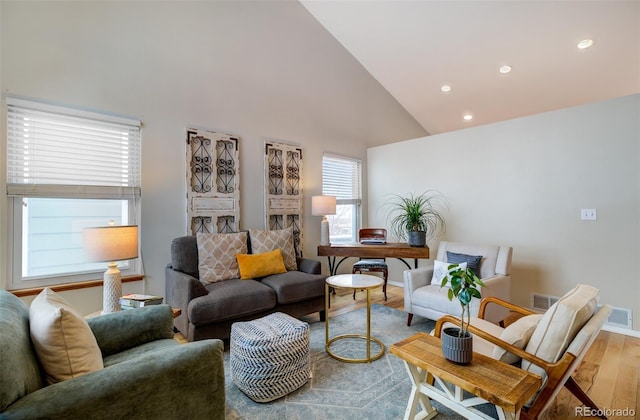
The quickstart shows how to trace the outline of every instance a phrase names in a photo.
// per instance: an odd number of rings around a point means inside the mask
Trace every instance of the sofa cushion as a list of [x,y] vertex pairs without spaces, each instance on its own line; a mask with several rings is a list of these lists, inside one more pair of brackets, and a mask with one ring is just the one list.
[[195,278],[199,278],[198,249],[196,236],[184,236],[172,240],[170,250],[171,248],[171,267],[175,270],[185,273]]
[[[432,276],[431,285],[437,286],[441,286],[442,282],[449,272],[448,266],[452,263],[435,260],[434,263],[433,275]],[[468,263],[464,262],[459,264],[459,268],[463,270],[467,269],[467,264]]]
[[280,230],[259,230],[253,229],[249,230],[251,247],[251,254],[257,254],[272,251],[279,248],[281,251],[286,269],[290,271],[298,270],[293,238],[293,227],[288,228]]
[[0,412],[3,412],[6,408],[19,399],[39,389],[43,386],[41,374],[36,355],[31,342],[29,331],[29,308],[22,300],[6,290],[0,290]]
[[[553,362],[559,360],[577,333],[593,314],[596,307],[599,290],[591,286],[580,284],[563,296],[547,310],[539,322],[526,347],[526,351],[546,361]],[[523,360],[522,368],[545,377],[544,371],[539,367]]]
[[190,301],[188,305],[188,316],[191,323],[198,326],[247,316],[274,308],[276,304],[276,296],[274,290],[256,280],[247,280],[233,279],[207,285],[208,295],[199,297]]
[[32,302],[29,310],[30,322],[30,330],[33,343],[46,375],[47,382],[51,384],[69,379],[102,369],[103,363],[101,352],[96,340],[86,320],[61,296],[49,288],[45,288]]
[[447,261],[449,264],[454,263],[459,264],[463,263],[467,263],[467,267],[473,271],[476,275],[476,276],[480,277],[480,267],[482,256],[480,255],[470,255],[451,252],[447,250]]
[[205,285],[216,282],[232,279],[236,279],[240,277],[236,254],[247,254],[247,232],[239,232],[237,233],[197,233],[196,238],[197,238],[199,269],[199,279],[201,283]]
[[287,271],[283,261],[282,254],[280,249],[274,249],[276,250],[258,254],[237,254],[236,257],[238,263],[241,279],[250,279],[264,277],[269,275],[283,273]]
[[288,272],[269,276],[262,279],[262,283],[267,285],[275,291],[278,304],[286,304],[304,301],[318,297],[324,296],[325,290],[325,282],[326,276],[319,274],[310,274],[297,271],[288,271]]
[[[523,316],[511,324],[504,329],[499,336],[500,339],[520,349],[524,349],[543,315],[541,314]],[[510,364],[514,364],[521,360],[521,358],[499,346],[495,346],[492,357],[503,362]]]

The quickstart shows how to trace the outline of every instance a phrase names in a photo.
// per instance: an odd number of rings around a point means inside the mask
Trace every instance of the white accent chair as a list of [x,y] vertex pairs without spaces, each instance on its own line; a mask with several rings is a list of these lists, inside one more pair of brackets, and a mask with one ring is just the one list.
[[[435,260],[447,262],[447,251],[454,253],[475,256],[482,256],[479,269],[479,276],[486,286],[481,289],[482,297],[494,296],[509,302],[510,295],[512,248],[506,246],[484,245],[476,245],[442,241],[439,246]],[[433,260],[430,265],[404,271],[403,275],[404,289],[404,308],[408,314],[407,325],[410,325],[414,314],[434,320],[438,320],[443,315],[451,315],[460,316],[460,305],[455,299],[451,302],[448,298],[448,288],[431,284],[433,273]],[[493,305],[486,310],[485,319],[497,324],[506,318],[508,310],[497,305]],[[477,316],[481,300],[474,297],[469,307],[471,316]]]

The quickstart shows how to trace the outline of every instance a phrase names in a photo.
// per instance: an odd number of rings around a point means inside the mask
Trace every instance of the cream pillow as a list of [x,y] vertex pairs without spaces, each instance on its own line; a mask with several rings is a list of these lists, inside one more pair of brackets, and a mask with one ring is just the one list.
[[103,361],[101,351],[93,334],[86,320],[76,310],[72,308],[63,297],[46,287],[32,302],[29,311],[31,338],[40,362],[46,374],[47,383],[51,384],[83,375],[103,368]]
[[293,227],[280,230],[262,230],[250,229],[250,235],[252,254],[257,254],[272,251],[279,248],[281,250],[284,263],[287,270],[292,271],[297,270],[297,263],[294,245]]
[[[535,314],[522,317],[505,328],[499,336],[500,339],[520,349],[524,349],[543,315],[541,314]],[[495,345],[493,353],[493,358],[509,364],[516,363],[522,359],[518,356],[509,352],[501,347]]]
[[197,239],[199,270],[199,280],[204,285],[220,281],[240,278],[240,274],[236,257],[237,254],[247,254],[247,232],[239,232],[237,233],[197,233],[196,238]]
[[[577,333],[592,316],[596,307],[599,290],[589,285],[580,284],[563,296],[546,311],[525,348],[527,352],[550,362],[557,362]],[[546,375],[543,369],[527,361],[523,361],[522,368],[537,374],[544,378]]]
[[[431,283],[432,285],[441,286],[442,282],[448,273],[448,266],[453,263],[444,262],[436,260],[435,259],[434,264],[433,274]],[[464,270],[467,268],[467,263],[466,262],[458,264],[461,269]]]

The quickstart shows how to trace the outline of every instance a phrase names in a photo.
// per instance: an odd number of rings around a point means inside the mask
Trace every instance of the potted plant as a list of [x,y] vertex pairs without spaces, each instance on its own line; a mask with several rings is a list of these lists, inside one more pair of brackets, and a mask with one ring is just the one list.
[[439,192],[429,190],[417,195],[410,194],[407,196],[402,196],[394,194],[389,202],[387,203],[390,207],[389,217],[392,217],[390,222],[392,234],[400,240],[406,240],[412,246],[425,246],[427,241],[432,238],[440,229],[444,230],[445,226],[445,221],[441,211],[442,208],[446,208],[446,202],[443,196]]
[[442,341],[442,349],[444,357],[456,363],[465,364],[471,361],[473,352],[472,345],[472,337],[468,330],[470,323],[470,314],[469,305],[473,297],[480,299],[481,297],[480,287],[485,285],[469,267],[462,268],[457,264],[452,264],[448,266],[448,273],[441,283],[441,287],[445,286],[449,283],[448,297],[451,302],[455,297],[459,302],[461,306],[461,328],[447,328],[443,329],[441,337]]

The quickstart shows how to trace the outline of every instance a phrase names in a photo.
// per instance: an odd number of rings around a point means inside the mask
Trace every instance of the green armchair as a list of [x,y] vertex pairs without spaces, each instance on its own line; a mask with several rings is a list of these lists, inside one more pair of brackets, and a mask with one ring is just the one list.
[[29,326],[29,309],[25,303],[7,291],[0,289],[0,419],[24,419],[28,418],[69,419],[87,418],[96,419],[123,419],[194,418],[225,419],[225,397],[222,341],[214,339],[185,344],[181,344],[173,339],[173,313],[169,305],[158,305],[100,316],[87,320],[102,352],[104,369],[47,386],[36,353],[31,342]]

